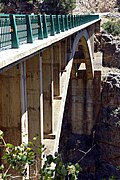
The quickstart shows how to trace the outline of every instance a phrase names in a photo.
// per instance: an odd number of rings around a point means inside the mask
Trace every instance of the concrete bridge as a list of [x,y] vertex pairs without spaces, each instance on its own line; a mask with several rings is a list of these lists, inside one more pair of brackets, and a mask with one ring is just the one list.
[[38,144],[42,143],[46,145],[47,149],[47,153],[53,153],[58,150],[60,136],[63,117],[65,110],[66,100],[68,97],[69,101],[68,108],[66,113],[71,124],[73,133],[84,134],[90,135],[94,129],[95,122],[97,121],[97,116],[99,112],[100,98],[101,61],[102,56],[100,52],[95,53],[94,48],[94,35],[100,31],[100,19],[98,15],[79,15],[75,16],[69,15],[0,15],[0,129],[4,131],[5,135],[6,141],[15,144],[31,141],[34,136],[38,136],[37,141]]

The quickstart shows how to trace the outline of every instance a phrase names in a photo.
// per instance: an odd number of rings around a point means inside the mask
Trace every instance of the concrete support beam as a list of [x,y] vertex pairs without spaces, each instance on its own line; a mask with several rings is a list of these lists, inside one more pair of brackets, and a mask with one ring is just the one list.
[[67,38],[67,61],[68,63],[69,59],[71,53],[72,45],[71,36]]
[[46,49],[42,52],[42,70],[43,86],[43,118],[44,134],[47,135],[53,133],[54,129],[54,120],[53,115],[54,111],[53,106],[53,48],[52,46]]
[[62,72],[65,68],[66,64],[67,50],[67,42],[68,41],[64,40],[62,41],[61,42],[61,70]]
[[80,70],[78,71],[77,76],[75,76],[76,72],[75,74],[75,70],[73,67],[72,71],[71,84],[71,105],[70,103],[71,109],[71,118],[72,128],[72,132],[76,134],[84,134],[85,128],[85,114],[84,110],[85,102],[85,84],[86,70]]
[[53,73],[54,87],[54,96],[58,96],[57,97],[61,96],[61,43],[56,43],[55,45],[54,43],[53,50]]
[[27,102],[27,98],[26,83],[26,62],[21,62],[20,66],[21,68],[20,67],[21,71],[21,110],[22,114],[21,121],[21,135],[22,143],[28,143],[28,138],[29,134],[28,129],[28,117]]
[[86,132],[86,111],[85,113],[86,109],[86,77],[87,79],[86,75],[86,71],[85,69],[83,70],[79,70],[78,73],[77,78],[78,76],[79,88],[79,96],[80,100],[79,104],[81,105],[79,105],[80,111],[79,109],[80,113],[79,115],[80,117],[80,123],[82,127],[82,129],[81,134],[85,134]]
[[42,69],[42,54],[40,51],[39,57],[39,61],[40,75],[40,119],[39,117],[40,123],[40,141],[43,145],[43,137],[44,139],[43,133],[44,135],[43,126],[43,84]]
[[[21,62],[20,66],[21,64],[21,110],[22,114],[21,121],[21,140],[22,142],[20,143],[24,143],[28,144],[29,135],[28,124],[28,114],[27,99],[27,89],[26,84],[27,86],[26,81],[26,61],[22,62]],[[30,166],[26,165],[27,171],[27,179],[29,176],[29,167]],[[24,179],[23,177],[22,179]]]
[[93,115],[93,80],[87,80],[86,85],[86,134],[89,135],[90,135],[93,129],[94,124]]
[[101,71],[95,71],[94,74],[93,89],[94,94],[93,98],[94,104],[93,103],[94,107],[93,105],[94,109],[93,107],[94,111],[93,113],[94,115],[93,120],[94,118],[94,125],[98,120],[99,122],[99,116],[101,104]]
[[43,105],[42,85],[42,74],[41,72],[42,68],[42,64],[41,59],[39,54],[38,54],[26,61],[26,66],[27,84],[27,95],[28,109],[29,127],[29,140],[32,141],[33,137],[37,137],[36,143],[39,145],[39,144],[43,142]]

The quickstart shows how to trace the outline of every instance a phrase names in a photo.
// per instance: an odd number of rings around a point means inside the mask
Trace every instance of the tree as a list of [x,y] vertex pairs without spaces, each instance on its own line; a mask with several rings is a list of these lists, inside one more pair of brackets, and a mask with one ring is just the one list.
[[63,8],[66,13],[71,12],[72,12],[73,8],[74,10],[76,6],[76,0],[62,0],[61,3],[61,4]]
[[43,2],[41,7],[41,11],[47,14],[65,14],[71,12],[76,6],[76,0],[50,0],[52,1],[48,0],[44,0],[44,2]]

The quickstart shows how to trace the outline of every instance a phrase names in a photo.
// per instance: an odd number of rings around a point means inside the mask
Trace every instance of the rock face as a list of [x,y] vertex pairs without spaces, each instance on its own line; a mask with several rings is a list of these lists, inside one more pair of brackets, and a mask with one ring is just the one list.
[[113,37],[113,36],[108,34],[104,32],[100,32],[102,33],[98,35],[96,35],[95,40],[95,45],[96,49],[95,49],[96,51],[99,50],[103,52],[103,66],[106,67],[114,67],[120,69],[120,38],[118,37]]
[[75,10],[74,11],[75,13],[84,12],[82,13],[90,12],[88,13],[93,12],[107,12],[112,10],[116,4],[117,2],[117,0],[90,0],[92,1],[88,0],[77,0],[77,6]]
[[[119,0],[93,0],[89,1],[91,0],[76,0],[76,7],[73,12],[73,14],[89,13],[100,12],[107,12],[113,10],[115,6],[117,3],[117,1],[119,2]],[[36,1],[37,2],[33,5],[32,1],[27,1],[23,2],[18,0],[14,1],[9,1],[8,5],[6,6],[4,11],[6,12],[4,13],[20,13],[18,12],[27,13],[38,13],[39,11],[39,5],[41,1],[40,0]],[[2,4],[0,4],[1,5],[2,7]],[[0,8],[1,10],[1,7]]]
[[113,36],[112,35],[102,34],[101,35],[101,49],[103,52],[103,66],[111,67],[115,67],[119,69],[120,69],[120,42],[119,38],[113,38]]
[[98,35],[97,39],[99,43],[99,48],[103,53],[103,66],[102,73],[103,79],[102,83],[101,100],[101,109],[99,122],[97,122],[96,131],[96,139],[97,143],[100,148],[100,154],[99,163],[97,171],[97,173],[101,178],[114,176],[116,179],[120,179],[120,172],[118,166],[119,168],[120,162],[120,41],[119,37],[114,37],[111,35],[107,34],[103,32],[99,35]]
[[120,73],[112,74],[111,72],[107,77],[103,83],[102,98],[102,102],[101,111],[100,120],[98,123],[97,130],[96,128],[97,136],[97,141],[101,149],[101,155],[100,159],[110,162],[114,165],[116,166],[120,165]]

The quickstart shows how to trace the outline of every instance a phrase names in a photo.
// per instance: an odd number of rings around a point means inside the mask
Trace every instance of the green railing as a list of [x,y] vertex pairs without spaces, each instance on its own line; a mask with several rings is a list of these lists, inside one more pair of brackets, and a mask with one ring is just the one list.
[[0,14],[0,50],[2,50],[6,48],[19,48],[20,44],[27,43],[32,43],[36,39],[42,39],[50,37],[48,36],[53,36],[58,33],[63,32],[89,22],[95,20],[99,19],[99,15],[44,15],[27,15],[9,14],[11,15],[5,14]]

